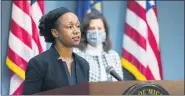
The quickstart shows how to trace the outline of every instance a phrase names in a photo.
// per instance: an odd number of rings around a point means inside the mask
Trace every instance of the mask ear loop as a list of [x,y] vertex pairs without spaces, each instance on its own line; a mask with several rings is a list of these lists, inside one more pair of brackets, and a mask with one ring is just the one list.
[[103,32],[105,37],[102,39],[104,39],[103,42],[107,41],[106,40],[106,32],[105,31]]

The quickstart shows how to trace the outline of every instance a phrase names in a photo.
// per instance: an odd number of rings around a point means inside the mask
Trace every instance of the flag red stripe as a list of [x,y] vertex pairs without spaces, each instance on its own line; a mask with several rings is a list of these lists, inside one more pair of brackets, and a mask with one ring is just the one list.
[[44,2],[41,0],[36,2],[38,3],[38,4],[42,12],[43,15],[45,11],[44,8]]
[[22,0],[14,0],[14,4],[27,14],[30,16],[30,3]]
[[122,55],[123,57],[130,62],[135,65],[140,72],[148,79],[146,80],[154,80],[155,79],[153,75],[148,67],[147,68],[142,65],[137,59],[138,58],[136,58],[124,49],[123,48]]
[[14,95],[18,95],[22,94],[23,84],[25,83],[22,82],[21,84],[16,90],[13,94]]
[[151,47],[154,53],[157,60],[160,73],[160,77],[162,78],[163,77],[162,72],[163,74],[162,70],[162,66],[161,61],[160,52],[158,48],[159,48],[159,47],[153,34],[149,26],[148,27],[148,40]]
[[125,34],[129,36],[131,38],[139,45],[144,49],[146,50],[146,42],[145,38],[136,31],[136,30],[126,23],[125,22],[125,27],[126,31]]
[[129,2],[128,5],[128,9],[129,9],[133,12],[138,16],[144,20],[145,22],[146,20],[146,10],[142,7],[135,1],[127,1]]
[[18,55],[13,51],[12,50],[11,48],[8,48],[8,56],[10,59],[11,61],[12,59],[12,63],[13,62],[18,66],[25,71],[26,69],[27,62]]
[[157,18],[157,7],[155,6],[154,5],[153,9],[156,16]]
[[[13,34],[18,38],[26,45],[31,48],[32,48],[32,46],[31,42],[32,38],[28,33],[27,31],[22,28],[12,19],[11,22],[11,30],[12,34]],[[26,38],[26,39],[25,40],[25,38]]]
[[39,53],[43,52],[43,51],[40,40],[39,35],[36,24],[35,23],[33,20],[34,19],[30,19],[32,20],[32,31],[33,29],[32,33],[32,37],[35,42],[36,43],[38,47]]

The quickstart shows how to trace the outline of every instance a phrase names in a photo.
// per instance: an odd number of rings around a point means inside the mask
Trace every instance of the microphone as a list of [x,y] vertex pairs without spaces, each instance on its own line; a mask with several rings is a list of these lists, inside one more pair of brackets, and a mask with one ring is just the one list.
[[110,74],[119,81],[122,81],[122,79],[116,72],[112,66],[107,66],[106,68],[106,72]]

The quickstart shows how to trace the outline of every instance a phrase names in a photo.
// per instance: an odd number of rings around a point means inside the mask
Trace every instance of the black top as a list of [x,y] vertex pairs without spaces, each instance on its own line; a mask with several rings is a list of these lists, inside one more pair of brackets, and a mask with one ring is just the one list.
[[[68,75],[70,75],[66,71],[64,62],[61,62],[61,59],[58,59],[60,55],[59,54],[53,45],[52,46],[49,50],[48,50],[34,57],[29,61],[27,66],[25,75],[26,75],[24,83],[23,91],[23,95],[36,93],[49,90],[66,86],[76,84],[89,81],[89,64],[86,60],[74,53],[73,54],[73,67],[75,71],[73,71],[76,78],[71,77],[70,76],[68,81]],[[76,80],[76,83],[75,82]]]
[[71,71],[71,76],[67,68],[66,62],[60,61],[63,63],[64,63],[65,70],[67,74],[69,85],[73,85],[76,84],[76,76],[75,67],[75,63],[73,61],[72,64],[71,68],[72,66]]

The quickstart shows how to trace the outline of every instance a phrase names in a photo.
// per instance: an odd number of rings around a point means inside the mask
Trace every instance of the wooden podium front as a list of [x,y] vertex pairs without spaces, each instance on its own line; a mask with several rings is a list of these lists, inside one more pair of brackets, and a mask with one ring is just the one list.
[[154,83],[159,85],[165,89],[169,94],[170,95],[184,95],[184,80],[155,80],[153,81],[128,81],[110,82],[102,82],[84,83],[78,84],[73,86],[69,86],[62,88],[58,88],[43,92],[41,92],[34,95],[121,95],[130,87],[135,84],[141,83],[143,82],[150,83]]

